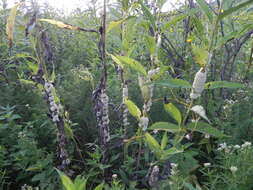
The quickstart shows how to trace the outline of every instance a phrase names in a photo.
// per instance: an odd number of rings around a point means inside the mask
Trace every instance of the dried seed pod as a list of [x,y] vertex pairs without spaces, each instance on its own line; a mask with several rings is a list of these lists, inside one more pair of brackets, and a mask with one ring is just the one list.
[[190,96],[191,99],[195,99],[201,96],[202,91],[204,90],[205,84],[207,77],[207,72],[203,69],[205,68],[202,68],[196,73],[192,87],[192,90]]

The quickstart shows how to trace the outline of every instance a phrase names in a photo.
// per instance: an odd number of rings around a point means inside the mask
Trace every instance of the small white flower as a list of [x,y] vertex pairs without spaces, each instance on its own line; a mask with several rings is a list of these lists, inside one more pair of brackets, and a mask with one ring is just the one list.
[[118,175],[117,177],[117,174],[113,174],[112,177],[113,179],[117,179]]
[[158,133],[158,130],[153,130],[153,133],[156,134]]
[[205,134],[205,138],[208,139],[210,138],[210,135],[209,134]]
[[50,102],[54,100],[54,97],[53,96],[49,96],[49,98],[48,98]]
[[251,146],[251,142],[247,142],[247,140],[245,143],[240,146],[243,148],[245,148]]
[[230,169],[232,173],[234,173],[239,169],[235,166],[231,166]]
[[191,140],[192,138],[191,134],[187,134],[185,137],[186,139]]
[[234,148],[236,149],[240,149],[240,145],[235,145]]
[[171,163],[171,166],[173,169],[178,167],[178,164],[174,163]]
[[211,163],[204,163],[204,167],[208,167],[211,166]]

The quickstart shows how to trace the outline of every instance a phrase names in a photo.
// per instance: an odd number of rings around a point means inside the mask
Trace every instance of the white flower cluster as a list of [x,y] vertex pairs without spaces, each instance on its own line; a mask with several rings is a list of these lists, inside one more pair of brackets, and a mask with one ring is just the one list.
[[48,96],[48,100],[50,107],[51,108],[49,108],[52,114],[52,121],[56,123],[57,122],[59,122],[59,111],[60,106],[57,105],[54,100],[53,90],[54,88],[53,84],[49,82],[46,82],[44,86],[46,93]]
[[199,105],[196,105],[192,107],[191,110],[206,120],[210,123],[210,122],[206,115],[205,108],[204,110],[203,106]]
[[240,145],[229,146],[228,147],[226,143],[219,144],[219,146],[217,150],[219,151],[223,151],[223,150],[227,153],[229,153],[233,150],[242,150],[248,148],[252,146],[252,144],[253,143],[249,142],[246,141],[245,143],[240,146]]
[[235,166],[231,166],[230,169],[232,173],[234,173],[239,169]]
[[204,167],[210,167],[211,165],[211,163],[204,163]]
[[202,68],[196,73],[192,87],[192,90],[190,96],[191,99],[196,99],[201,96],[201,94],[204,89],[205,84],[207,77],[207,72]]
[[33,187],[26,184],[24,184],[21,188],[21,190],[39,190],[39,187],[34,187],[33,189]]
[[149,123],[149,121],[148,117],[144,117],[144,116],[140,118],[139,123],[138,122],[139,127],[141,127],[143,131],[146,131]]

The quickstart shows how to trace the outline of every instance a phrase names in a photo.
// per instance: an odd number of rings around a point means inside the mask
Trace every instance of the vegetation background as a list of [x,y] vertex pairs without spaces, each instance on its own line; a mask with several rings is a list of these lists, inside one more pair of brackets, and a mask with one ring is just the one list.
[[118,0],[110,3],[93,1],[84,9],[78,8],[67,14],[47,4],[42,5],[34,0],[21,1],[9,8],[7,0],[0,0],[0,188],[4,190],[20,189],[25,190],[40,189],[47,190],[122,189],[196,190],[205,189],[248,190],[253,189],[253,150],[251,145],[253,134],[252,126],[253,102],[252,87],[253,35],[253,0],[185,0],[180,6],[165,12],[161,11],[166,0]]

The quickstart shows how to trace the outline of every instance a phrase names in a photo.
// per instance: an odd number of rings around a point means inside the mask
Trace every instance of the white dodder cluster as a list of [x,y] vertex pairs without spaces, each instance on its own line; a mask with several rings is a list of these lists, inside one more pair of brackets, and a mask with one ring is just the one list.
[[201,96],[201,94],[204,89],[205,84],[207,77],[207,71],[202,68],[196,73],[192,87],[192,90],[190,96],[191,99],[196,99]]
[[159,167],[155,165],[152,169],[151,173],[149,177],[149,181],[148,181],[150,186],[152,187],[156,187],[159,179]]
[[124,100],[128,98],[128,87],[125,83],[125,85],[123,85],[122,93],[123,107],[123,116],[122,114],[123,122],[123,126],[125,127],[129,125],[128,118],[128,111],[127,107],[124,103]]
[[54,87],[52,83],[48,82],[46,82],[44,86],[47,96],[50,107],[50,109],[49,107],[51,113],[52,119],[52,121],[56,123],[57,122],[59,122],[59,111],[60,105],[57,105],[55,102],[53,93]]
[[97,117],[98,123],[100,130],[100,134],[102,138],[103,144],[105,144],[110,141],[109,126],[109,106],[108,108],[109,99],[104,89],[102,89],[100,95],[100,102],[101,104],[100,111],[97,112]]

